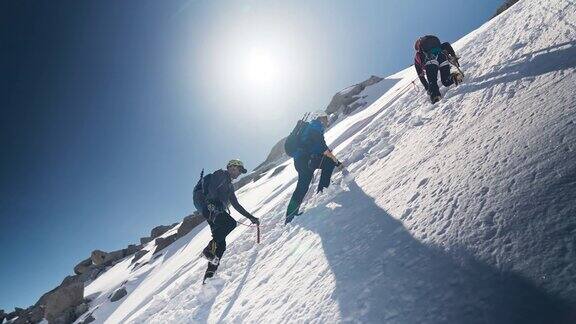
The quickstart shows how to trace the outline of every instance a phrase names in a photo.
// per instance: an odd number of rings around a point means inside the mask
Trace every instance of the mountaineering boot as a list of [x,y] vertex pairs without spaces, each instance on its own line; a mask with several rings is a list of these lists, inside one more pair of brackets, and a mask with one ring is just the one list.
[[206,280],[212,278],[214,276],[214,272],[210,271],[206,271],[206,272],[203,279],[202,283],[203,285],[206,284]]
[[431,103],[434,104],[441,100],[441,96],[431,96]]
[[219,264],[219,259],[215,254],[217,244],[213,241],[211,241],[208,245],[202,252],[201,256],[208,260],[210,264],[215,265],[215,266]]
[[208,264],[202,283],[205,284],[207,279],[209,279],[213,277],[217,269],[217,265]]
[[463,77],[461,73],[457,72],[452,72],[451,75],[455,85],[457,86],[458,85],[463,82]]
[[287,224],[291,222],[293,220],[294,216],[300,215],[302,213],[299,213],[299,204],[295,201],[291,200],[289,203],[287,210],[285,224]]

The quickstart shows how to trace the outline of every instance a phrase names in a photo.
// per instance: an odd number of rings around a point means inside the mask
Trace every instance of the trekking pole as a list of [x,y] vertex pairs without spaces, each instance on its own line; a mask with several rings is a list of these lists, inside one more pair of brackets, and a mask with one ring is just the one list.
[[259,224],[256,226],[257,230],[257,244],[260,244],[260,228]]

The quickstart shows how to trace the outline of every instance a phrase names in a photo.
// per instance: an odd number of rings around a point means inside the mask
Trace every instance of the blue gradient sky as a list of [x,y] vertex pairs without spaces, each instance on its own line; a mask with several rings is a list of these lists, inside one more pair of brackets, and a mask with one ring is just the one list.
[[[222,167],[229,158],[243,159],[250,170],[263,160],[273,144],[288,133],[302,112],[324,108],[336,91],[374,75],[386,76],[412,64],[412,42],[419,35],[432,33],[452,42],[489,20],[502,0],[468,1],[377,1],[178,1],[22,1],[2,1],[0,8],[0,308],[11,311],[14,306],[27,307],[55,286],[95,249],[118,250],[146,235],[153,226],[178,222],[194,209],[191,199],[193,186],[203,166],[209,170]],[[283,72],[269,84],[250,84],[237,62],[252,45],[267,49],[283,63]]]

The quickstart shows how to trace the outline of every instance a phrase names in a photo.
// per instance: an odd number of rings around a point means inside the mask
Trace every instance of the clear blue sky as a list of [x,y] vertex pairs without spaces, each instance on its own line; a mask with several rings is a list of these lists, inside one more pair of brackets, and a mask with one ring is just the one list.
[[467,1],[366,0],[362,1],[192,1],[174,0],[152,1],[12,1],[0,3],[0,308],[11,311],[14,306],[26,307],[36,302],[40,295],[55,286],[95,249],[116,250],[136,242],[156,225],[175,223],[194,210],[191,191],[203,166],[209,171],[222,167],[229,158],[242,158],[250,169],[262,162],[273,144],[288,133],[302,112],[325,108],[334,92],[375,75],[385,76],[411,65],[414,39],[423,34],[437,34],[444,41],[454,41],[486,22],[503,0]]

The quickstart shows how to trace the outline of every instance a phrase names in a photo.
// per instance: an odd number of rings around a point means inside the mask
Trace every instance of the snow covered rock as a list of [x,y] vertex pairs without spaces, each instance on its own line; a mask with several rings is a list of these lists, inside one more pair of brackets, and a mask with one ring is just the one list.
[[361,105],[357,105],[353,107],[350,105],[360,99],[359,94],[367,87],[377,83],[383,80],[383,78],[375,76],[371,76],[370,78],[360,83],[347,88],[335,94],[326,109],[326,113],[331,114],[335,113],[339,111],[343,111],[346,115],[351,113],[351,112]]

